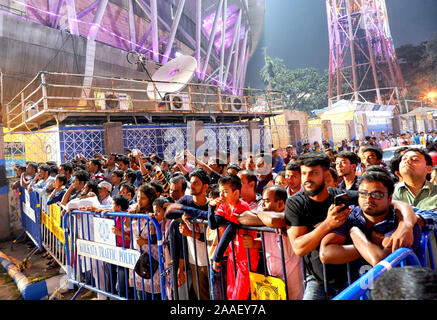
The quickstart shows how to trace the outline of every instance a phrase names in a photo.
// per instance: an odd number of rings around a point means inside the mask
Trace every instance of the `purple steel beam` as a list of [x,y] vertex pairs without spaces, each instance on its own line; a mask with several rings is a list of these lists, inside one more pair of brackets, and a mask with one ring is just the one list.
[[228,77],[231,62],[234,55],[233,53],[235,45],[237,39],[240,40],[240,29],[242,13],[242,11],[240,8],[238,15],[236,26],[235,25],[233,37],[230,49],[224,76],[222,81],[226,82]]
[[170,33],[168,43],[162,58],[162,64],[165,64],[168,60],[170,56],[173,45],[175,39],[176,33],[178,29],[180,18],[182,14],[184,8],[185,2],[185,0],[180,0],[177,9]]
[[159,45],[158,24],[158,19],[157,4],[157,0],[150,0],[150,15],[152,27],[152,42],[153,60],[157,62],[159,62]]
[[225,47],[226,25],[227,15],[226,16],[227,10],[227,0],[224,0],[221,23],[222,22],[221,38],[221,42],[220,59],[220,67],[219,80],[222,84],[224,82],[223,79],[223,74],[224,70],[223,69],[224,65]]
[[[78,13],[77,12],[76,19],[79,20],[85,16],[93,10],[98,6],[100,1],[98,0],[92,4]],[[64,29],[68,23],[68,21],[62,25],[61,24],[60,29]],[[58,20],[60,17],[61,16],[58,16]]]
[[234,90],[240,88],[240,81],[241,77],[242,69],[244,69],[244,65],[243,65],[246,53],[246,51],[248,35],[249,30],[247,29],[246,28],[245,36],[243,42],[242,52],[240,54],[238,66],[237,71],[235,76],[234,74],[236,80],[233,84],[233,86]]
[[214,38],[215,38],[217,24],[223,3],[223,0],[220,0],[219,5],[218,5],[214,19],[213,26],[210,33],[209,38],[208,48],[201,74],[201,79],[204,79],[209,60],[214,42]]
[[150,26],[141,39],[138,43],[137,45],[138,47],[142,47],[145,42],[150,34],[152,29],[151,26]]
[[106,9],[108,2],[108,0],[100,0],[98,8],[96,13],[94,19],[93,23],[89,30],[88,35],[88,39],[92,41],[96,39],[102,19]]
[[131,44],[130,42],[131,48],[132,52],[133,51],[136,49],[136,44],[135,46],[136,41],[135,22],[133,8],[133,1],[135,0],[128,0],[128,12],[129,28],[130,36]]
[[75,0],[66,0],[67,12],[68,21],[69,27],[71,34],[78,36],[79,34],[76,11],[75,6]]
[[60,17],[59,12],[60,14],[60,10],[64,4],[65,0],[59,0],[57,4],[57,5],[56,9],[54,13],[55,15],[52,20],[52,27],[56,29],[58,28],[59,21]]
[[197,59],[196,76],[199,77],[200,75],[200,66],[201,58],[200,60],[201,54],[201,37],[202,17],[202,13],[201,15],[202,9],[201,0],[196,0],[196,61]]

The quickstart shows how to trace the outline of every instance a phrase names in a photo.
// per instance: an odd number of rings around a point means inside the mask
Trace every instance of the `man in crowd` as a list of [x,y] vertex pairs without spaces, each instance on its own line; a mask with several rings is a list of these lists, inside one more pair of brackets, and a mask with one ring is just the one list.
[[21,174],[20,179],[20,186],[24,188],[27,188],[28,186],[32,181],[35,177],[36,173],[37,175],[38,165],[34,162],[29,162],[26,167],[26,172]]
[[105,206],[107,205],[112,206],[113,202],[113,200],[111,197],[112,186],[109,182],[102,180],[98,185],[98,197],[100,204]]
[[[344,204],[334,205],[334,197],[346,191],[333,188],[328,189],[325,183],[326,170],[329,170],[331,161],[327,155],[320,153],[310,153],[301,156],[299,160],[301,168],[301,178],[304,191],[299,192],[287,199],[285,214],[287,233],[294,251],[298,256],[303,257],[304,266],[307,273],[304,299],[324,299],[336,294],[346,286],[346,270],[344,265],[326,265],[327,288],[328,292],[324,292],[324,269],[319,257],[319,249],[320,243],[324,236],[334,229],[339,227],[345,222],[351,211],[350,209],[344,209]],[[412,208],[396,201],[395,206],[401,209],[401,218],[402,222],[392,236],[393,242],[392,249],[396,249],[404,243],[411,245],[412,239],[412,229],[417,220]],[[349,204],[358,204],[358,192],[347,190]]]
[[121,170],[116,169],[115,171],[114,169],[110,175],[110,180],[109,180],[113,187],[112,191],[111,192],[111,197],[115,196],[115,195],[119,194],[120,190],[120,185],[123,180],[124,174],[125,173]]
[[120,185],[120,189],[119,194],[123,195],[127,197],[129,201],[129,205],[131,205],[135,203],[136,201],[136,192],[135,187],[131,184],[127,182],[122,182]]
[[302,190],[301,179],[300,166],[296,161],[295,163],[294,161],[289,163],[286,167],[285,173],[285,177],[287,181],[288,185],[287,185],[286,189],[288,196],[290,196]]
[[[333,230],[324,237],[321,243],[320,252],[320,258],[323,264],[344,264],[348,262],[354,261],[352,271],[354,278],[360,277],[359,268],[364,264],[368,264],[374,266],[392,252],[391,247],[384,247],[382,243],[385,237],[395,230],[399,222],[391,205],[394,183],[388,172],[376,171],[368,170],[360,178],[359,182],[358,201],[359,206],[353,206],[352,211],[343,225]],[[414,227],[414,240],[411,246],[413,250],[417,249],[419,245],[421,237],[421,230],[417,223]],[[365,261],[361,260],[362,257]]]
[[248,203],[251,209],[256,209],[258,206],[261,199],[261,195],[256,193],[257,178],[254,172],[246,170],[243,170],[238,173],[238,176],[241,180],[241,197],[244,201]]
[[431,173],[432,165],[432,160],[428,153],[424,149],[416,148],[411,148],[406,150],[401,159],[399,166],[399,172],[402,177],[402,181],[397,184],[393,195],[393,199],[403,201],[420,209],[431,210],[437,209],[437,185],[427,181],[427,174]]
[[273,183],[273,177],[271,163],[271,158],[268,157],[264,155],[265,156],[259,156],[255,162],[256,164],[256,175],[257,173],[258,180],[256,188],[256,193],[261,194],[265,186],[274,184]]
[[73,182],[67,190],[62,199],[61,204],[65,206],[70,201],[79,197],[80,197],[81,193],[89,179],[89,174],[87,171],[83,170],[77,170],[73,175]]
[[130,168],[130,159],[128,156],[124,155],[118,155],[116,159],[116,163],[118,167],[118,169],[124,171]]
[[105,161],[105,169],[103,173],[104,177],[106,181],[110,181],[111,176],[113,172],[117,169],[116,161],[117,157],[117,155],[116,153],[112,153],[108,155],[107,159],[101,159]]
[[54,181],[54,177],[49,176],[50,167],[48,165],[44,164],[40,164],[38,167],[38,172],[35,176],[31,183],[29,184],[28,189],[29,192],[35,191],[41,195],[44,195],[46,187],[49,186],[47,185],[53,181]]
[[302,153],[306,153],[311,152],[310,147],[310,145],[307,141],[306,143],[302,144],[302,149],[303,147]]
[[173,177],[172,177],[170,181],[170,196],[174,202],[176,202],[185,195],[185,194],[187,187],[187,181],[183,175],[177,175]]
[[65,162],[60,165],[60,169],[58,173],[63,174],[67,177],[67,181],[66,188],[70,187],[71,183],[72,184],[74,177],[72,176],[73,172],[73,167],[70,162]]
[[358,190],[356,171],[356,168],[359,162],[359,158],[355,153],[348,151],[343,151],[336,155],[335,161],[336,169],[338,176],[343,178],[342,182],[338,183],[338,188],[342,189],[351,190]]
[[294,155],[295,157],[295,154],[293,154],[293,145],[287,145],[286,150],[286,155],[284,159],[284,165],[287,165],[291,160]]
[[284,160],[280,155],[278,149],[274,148],[272,150],[272,162],[273,172],[277,174],[278,173],[283,170]]
[[370,146],[362,150],[362,157],[361,159],[364,169],[369,166],[374,165],[381,165],[382,161],[382,158],[383,154],[381,149],[374,147]]

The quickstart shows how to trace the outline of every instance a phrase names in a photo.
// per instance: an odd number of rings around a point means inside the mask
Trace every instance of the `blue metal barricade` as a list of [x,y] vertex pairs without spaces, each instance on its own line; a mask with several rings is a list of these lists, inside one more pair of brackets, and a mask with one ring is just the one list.
[[431,233],[434,231],[424,231],[421,238],[419,250],[418,248],[417,252],[417,256],[420,262],[423,267],[429,267],[435,270],[434,251],[433,253]]
[[420,261],[412,249],[400,248],[388,256],[376,265],[365,274],[336,296],[332,300],[364,300],[368,299],[368,293],[375,280],[385,272],[394,267],[404,265],[421,266]]
[[21,221],[23,229],[35,245],[36,249],[42,249],[41,228],[41,209],[39,197],[39,194],[35,192],[28,192],[28,190],[24,188],[19,188],[20,199]]
[[[246,234],[251,231],[256,232],[261,241],[261,248],[258,250],[259,254],[259,261],[252,261],[250,258],[249,249],[245,249],[247,254],[247,265],[251,275],[256,274],[264,278],[265,283],[257,283],[256,285],[265,285],[264,289],[258,288],[261,292],[265,289],[271,289],[267,280],[268,277],[282,281],[285,292],[282,296],[283,299],[290,299],[289,294],[289,289],[303,288],[303,277],[302,272],[301,259],[296,257],[299,277],[299,283],[289,283],[288,270],[286,265],[286,261],[289,257],[285,257],[284,247],[289,238],[284,238],[283,234],[277,234],[275,229],[264,227],[245,226],[241,225],[237,230],[243,230],[242,234]],[[189,294],[189,286],[193,285],[195,294],[197,299],[201,300],[201,282],[199,279],[199,260],[204,251],[207,258],[208,282],[211,286],[211,269],[209,249],[212,241],[206,233],[207,222],[202,220],[194,219],[189,219],[190,223],[191,235],[180,238],[178,234],[170,234],[170,245],[173,262],[180,257],[184,259],[185,272],[187,276],[190,269],[186,267],[189,263],[194,264],[194,270],[191,270],[191,283],[186,279],[184,287],[185,299],[195,298]],[[277,263],[278,267],[274,275],[270,274],[269,270],[272,265],[267,263],[267,259],[272,259],[272,252],[268,252],[264,233],[275,234],[275,240],[278,259]],[[218,299],[227,300],[226,292],[227,274],[225,260],[219,276],[220,280],[217,290],[219,290]],[[231,280],[237,281],[237,262],[234,256],[227,258],[232,260],[232,264],[234,279]],[[187,243],[188,238],[196,239],[196,245],[190,245],[191,254],[188,252]],[[177,286],[173,286],[173,295],[177,300],[181,294],[181,290],[176,290]],[[177,268],[173,268],[172,283],[177,283]],[[216,243],[220,242],[220,233],[216,231]],[[172,220],[172,224],[179,224],[181,219]],[[235,248],[235,242],[232,241],[229,246]],[[270,298],[278,297],[278,295],[272,294]],[[175,227],[173,232],[180,232]],[[260,298],[251,296],[251,299]],[[191,256],[191,262],[187,257]],[[179,244],[182,248],[178,250]],[[256,282],[251,279],[252,284]],[[233,255],[236,250],[232,250]],[[213,296],[210,288],[211,297]],[[201,227],[195,228],[196,225]]]
[[[413,252],[418,260],[420,266],[425,267],[431,268],[431,269],[435,270],[435,262],[434,258],[435,254],[433,247],[433,240],[431,234],[435,231],[427,230],[422,232],[419,248],[414,251]],[[351,286],[351,281],[352,277],[351,274],[350,263],[346,263],[347,271],[347,276],[348,286]],[[327,287],[326,274],[325,269],[326,271],[325,265],[323,265],[324,285],[325,293],[327,293]],[[406,260],[399,262],[399,266],[402,267],[406,265]],[[355,281],[360,281],[360,279],[364,279],[363,281],[368,281],[363,278],[365,274]],[[361,299],[365,299],[365,295],[361,295]]]
[[[166,287],[166,275],[163,237],[160,223],[146,214],[108,213],[102,215],[98,213],[74,210],[71,213],[67,212],[64,218],[65,243],[69,282],[79,287],[79,292],[83,287],[97,293],[99,298],[105,299],[107,297],[119,300],[132,299],[136,300],[161,298],[163,300],[167,300]],[[158,260],[159,266],[156,272],[150,271],[151,279],[144,279],[140,277],[133,270],[138,259],[142,252],[141,245],[138,251],[134,236],[145,233],[147,234],[148,243],[145,249],[150,253],[149,259],[154,258]],[[109,227],[117,225],[116,219],[122,222],[118,225],[122,230],[119,242]],[[151,225],[156,229],[156,244],[152,244]],[[127,219],[129,226],[123,225]]]

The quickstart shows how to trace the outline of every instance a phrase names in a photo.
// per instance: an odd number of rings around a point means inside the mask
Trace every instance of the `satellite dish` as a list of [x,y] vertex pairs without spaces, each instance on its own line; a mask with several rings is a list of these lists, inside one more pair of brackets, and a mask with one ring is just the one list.
[[157,100],[161,100],[168,93],[172,93],[180,91],[192,79],[197,67],[197,62],[194,57],[187,55],[182,55],[166,63],[157,70],[152,77],[153,82],[148,83],[147,94],[150,99]]

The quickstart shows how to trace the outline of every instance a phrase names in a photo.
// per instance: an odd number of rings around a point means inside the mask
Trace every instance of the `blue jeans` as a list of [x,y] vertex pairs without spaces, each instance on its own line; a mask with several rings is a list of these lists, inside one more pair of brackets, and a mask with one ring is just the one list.
[[341,290],[338,289],[330,285],[327,285],[327,293],[325,293],[324,282],[318,280],[312,275],[306,274],[305,283],[305,289],[304,293],[303,300],[326,300],[331,299],[337,295]]
[[[214,270],[212,264],[211,264],[209,269],[210,281],[210,292],[211,300],[225,300],[223,292],[223,287],[221,279],[221,271],[218,272]],[[223,269],[223,263],[222,261],[221,266]]]

